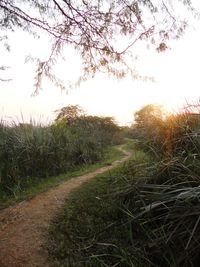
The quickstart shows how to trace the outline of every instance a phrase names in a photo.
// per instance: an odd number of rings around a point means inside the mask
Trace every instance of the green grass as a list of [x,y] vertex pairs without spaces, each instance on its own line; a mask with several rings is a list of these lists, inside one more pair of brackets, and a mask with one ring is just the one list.
[[115,124],[113,119],[93,116],[84,116],[73,118],[73,122],[68,122],[66,118],[44,125],[31,119],[29,123],[23,123],[13,120],[10,124],[0,120],[0,191],[6,195],[13,195],[17,198],[18,191],[23,191],[27,184],[32,183],[30,180],[43,179],[50,176],[56,176],[60,174],[65,173],[74,168],[86,164],[92,164],[102,160],[104,156],[105,149],[113,145],[121,144],[122,140],[121,128]]
[[113,266],[124,267],[195,267],[199,266],[200,255],[199,251],[200,243],[200,211],[199,166],[187,165],[174,159],[169,161],[165,160],[155,161],[143,152],[135,149],[131,160],[111,171],[98,176],[71,193],[62,211],[51,224],[48,240],[48,246],[50,257],[55,261],[55,266],[84,267],[109,267]]
[[72,192],[65,205],[64,209],[52,223],[48,240],[49,255],[54,259],[56,266],[83,267],[109,267],[113,266],[126,267],[191,267],[199,267],[200,252],[199,254],[200,240],[200,209],[199,168],[195,169],[193,165],[185,165],[181,162],[162,160],[155,162],[143,152],[135,150],[134,156],[132,160],[113,170],[97,177],[81,187]]
[[45,191],[52,187],[57,185],[74,177],[80,176],[93,171],[103,166],[109,165],[114,161],[119,159],[123,157],[124,153],[119,150],[118,150],[117,146],[113,146],[113,147],[108,148],[105,153],[105,156],[103,160],[94,164],[84,164],[86,165],[79,166],[68,172],[57,176],[48,177],[43,179],[36,179],[38,178],[32,179],[28,182],[26,184],[25,188],[21,189],[20,187],[15,189],[12,196],[8,196],[4,194],[4,193],[0,191],[0,209],[3,208],[8,207],[8,206],[20,201],[31,198],[37,194]]
[[[148,120],[144,120],[144,127],[135,128],[138,142],[126,144],[126,148],[135,151],[133,158],[129,163],[96,178],[71,193],[61,214],[57,216],[51,226],[48,241],[49,254],[57,266],[82,267],[134,267],[198,267],[200,260],[200,134],[200,127],[199,104],[193,107],[198,108],[198,112],[188,112],[170,117],[161,123],[155,123],[154,119],[150,125]],[[142,148],[148,155],[141,151],[137,151],[136,148]]]
[[[127,138],[123,139],[127,142],[126,143],[124,146],[124,149],[131,151],[133,151],[135,149],[135,145],[137,141],[133,139]],[[137,152],[138,154],[138,151]]]
[[131,253],[127,247],[127,243],[131,242],[130,228],[127,232],[127,227],[123,224],[127,216],[119,207],[122,206],[120,195],[120,190],[127,185],[127,178],[131,184],[137,180],[139,176],[144,177],[141,173],[142,165],[145,165],[148,160],[141,151],[135,151],[133,158],[115,169],[100,175],[85,184],[71,193],[62,211],[52,224],[48,241],[48,246],[50,255],[54,260],[56,266],[60,266],[81,267],[85,266],[89,267],[118,266],[124,267],[129,266],[138,266],[130,264],[137,262],[137,255],[127,255]]

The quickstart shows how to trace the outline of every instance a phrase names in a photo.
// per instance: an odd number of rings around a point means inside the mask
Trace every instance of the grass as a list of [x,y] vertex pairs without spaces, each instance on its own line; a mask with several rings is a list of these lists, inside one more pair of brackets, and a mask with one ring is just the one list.
[[[133,144],[128,144],[127,148],[131,150],[135,147],[134,157],[130,162],[104,175],[99,176],[75,191],[71,193],[61,214],[56,218],[52,224],[48,241],[50,256],[54,259],[57,266],[84,267],[134,267],[198,267],[200,259],[200,157],[200,104],[193,106],[198,108],[198,112],[189,111],[184,113],[171,116],[157,125],[153,119],[150,125],[145,119],[143,127],[136,127],[135,135],[138,141]],[[148,155],[141,151],[136,151],[136,148],[144,149]]]
[[0,191],[0,209],[3,208],[7,207],[10,205],[12,205],[17,202],[25,200],[31,198],[37,194],[45,191],[52,187],[57,185],[74,177],[80,176],[93,171],[103,166],[109,165],[114,161],[119,159],[123,157],[123,152],[118,149],[116,145],[112,147],[108,148],[105,153],[105,156],[103,160],[94,164],[87,164],[76,167],[72,170],[63,174],[56,176],[49,177],[45,177],[45,179],[32,179],[26,183],[26,184],[25,188],[21,189],[22,188],[17,188],[13,192],[13,196],[8,196],[4,194],[4,193]]
[[199,266],[200,255],[199,251],[200,243],[200,208],[199,169],[194,169],[192,164],[186,165],[176,160],[166,159],[155,162],[143,152],[135,150],[132,160],[113,170],[97,177],[81,187],[72,192],[66,203],[64,208],[51,225],[48,241],[48,245],[50,256],[55,261],[55,266],[84,267],[109,267],[113,266],[124,267],[195,267]]
[[44,125],[31,119],[29,123],[21,123],[13,120],[10,124],[0,120],[0,190],[9,196],[16,196],[18,191],[23,191],[27,184],[32,183],[30,180],[43,179],[50,176],[56,176],[74,169],[76,167],[87,164],[93,164],[102,160],[104,156],[105,149],[110,146],[120,144],[122,140],[121,128],[115,124],[112,118],[91,116],[83,116],[74,118],[70,123],[65,117],[61,120],[50,123],[52,124]]
[[[66,202],[64,209],[54,221],[51,227],[48,242],[48,247],[52,258],[54,259],[56,266],[68,266],[72,267],[95,266],[101,267],[102,266],[137,266],[135,265],[128,265],[127,260],[127,254],[130,254],[130,250],[126,250],[127,243],[131,241],[130,229],[126,231],[127,227],[124,225],[126,214],[118,207],[121,206],[120,192],[121,188],[126,187],[128,178],[130,182],[135,182],[138,177],[141,166],[147,164],[148,159],[145,154],[140,151],[135,151],[132,159],[118,167],[102,175],[99,175],[94,179],[88,182],[79,188],[72,192]],[[134,260],[137,255],[132,255],[130,262]],[[132,146],[129,142],[128,147]],[[141,178],[144,176],[140,173]]]

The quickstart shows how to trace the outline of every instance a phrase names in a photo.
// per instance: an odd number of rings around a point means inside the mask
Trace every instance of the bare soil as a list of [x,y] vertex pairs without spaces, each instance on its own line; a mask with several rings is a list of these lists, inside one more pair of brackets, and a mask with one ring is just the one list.
[[125,157],[112,163],[112,165],[100,168],[93,172],[77,177],[73,178],[68,181],[64,182],[53,188],[43,193],[38,194],[30,200],[19,203],[13,206],[0,211],[0,267],[52,267],[53,265],[48,259],[48,253],[45,247],[45,237],[48,232],[48,229],[51,221],[59,211],[68,195],[72,190],[78,187],[85,182],[93,178],[97,175],[109,170],[115,167],[126,160],[130,157],[130,153],[121,149],[125,153]]

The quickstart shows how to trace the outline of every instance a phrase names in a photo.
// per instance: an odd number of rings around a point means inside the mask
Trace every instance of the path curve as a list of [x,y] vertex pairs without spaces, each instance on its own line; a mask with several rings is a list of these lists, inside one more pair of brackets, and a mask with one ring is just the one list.
[[38,194],[30,200],[22,202],[13,206],[0,211],[0,267],[50,267],[54,266],[48,261],[48,253],[45,249],[44,245],[45,239],[45,235],[48,231],[48,228],[51,221],[62,206],[68,194],[74,189],[78,187],[85,182],[95,177],[95,176],[111,169],[130,158],[131,153],[125,150],[120,145],[119,149],[123,151],[125,155],[121,160],[114,161],[110,166],[100,168],[90,173],[77,177],[75,177],[43,193]]

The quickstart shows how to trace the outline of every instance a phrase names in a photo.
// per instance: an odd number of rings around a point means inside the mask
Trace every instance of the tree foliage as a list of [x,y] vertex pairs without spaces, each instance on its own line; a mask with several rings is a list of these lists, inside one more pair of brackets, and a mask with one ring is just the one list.
[[167,114],[163,111],[162,106],[149,105],[142,107],[139,111],[135,112],[135,121],[130,131],[132,137],[137,138],[139,143],[141,147],[148,151],[154,151],[159,157],[162,155],[174,156],[189,157],[192,155],[196,158],[199,154],[199,146],[200,142],[199,139],[200,115],[199,101],[195,104],[188,104],[184,107],[184,111],[176,114]]
[[143,107],[138,111],[136,111],[134,115],[135,121],[135,125],[136,123],[137,127],[142,127],[144,128],[149,125],[147,124],[153,124],[151,123],[157,122],[157,123],[163,119],[164,115],[163,109],[162,106],[158,105],[158,106],[151,104],[150,104]]
[[137,138],[140,144],[141,145],[139,146],[148,151],[162,151],[165,141],[166,125],[165,123],[166,115],[164,111],[162,106],[158,105],[154,105],[150,104],[143,107],[138,111],[134,113],[134,123],[132,126],[132,135],[136,138]]
[[[81,0],[77,1],[73,0],[28,0],[22,1],[12,0],[0,0],[0,14],[1,20],[0,24],[2,40],[6,39],[7,31],[14,31],[19,28],[32,33],[39,35],[45,32],[51,37],[52,43],[52,48],[49,57],[43,61],[38,60],[36,91],[40,88],[42,76],[46,75],[53,81],[59,85],[52,72],[52,66],[65,45],[72,45],[81,55],[83,67],[83,75],[80,77],[79,82],[94,74],[99,71],[105,71],[118,77],[119,78],[125,76],[129,72],[135,75],[127,64],[125,56],[132,48],[137,41],[141,40],[145,40],[154,45],[158,51],[164,51],[167,47],[167,41],[171,39],[180,37],[183,33],[187,24],[186,20],[179,12],[175,12],[180,5],[186,6],[193,14],[197,14],[196,10],[193,8],[191,0],[158,1],[144,0],[115,0],[110,1],[104,0]],[[123,39],[123,42],[119,42]]]
[[79,117],[85,114],[84,113],[84,112],[82,108],[78,105],[68,105],[70,106],[66,106],[60,109],[61,110],[58,110],[54,111],[58,113],[55,120],[55,121],[59,122],[57,121],[65,120],[70,124],[71,124]]

